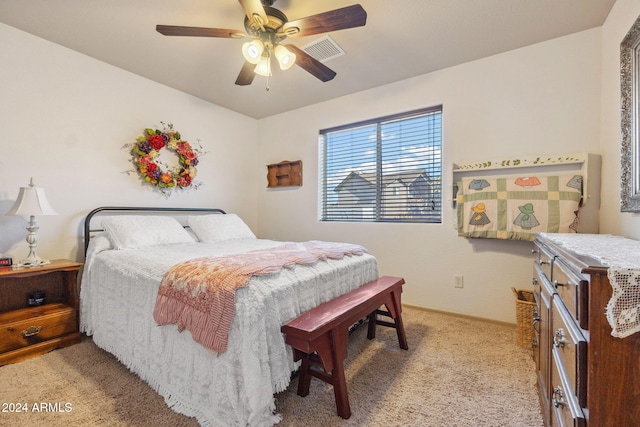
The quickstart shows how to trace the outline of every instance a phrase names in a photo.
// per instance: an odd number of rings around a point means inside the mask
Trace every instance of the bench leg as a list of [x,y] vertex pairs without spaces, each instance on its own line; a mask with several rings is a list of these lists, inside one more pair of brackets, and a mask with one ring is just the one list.
[[390,297],[390,303],[387,303],[386,305],[394,321],[399,343],[400,349],[408,350],[408,346],[405,331],[404,326],[401,315],[402,310],[401,299],[401,294],[402,290],[399,288],[391,292]]
[[[392,327],[396,330],[400,348],[408,351],[408,344],[401,314],[402,310],[401,303],[401,290],[395,290],[388,295],[384,302],[385,307],[388,308],[386,312],[382,310],[378,309],[368,315],[368,327],[367,338],[371,340],[375,338],[376,332],[376,325],[380,324],[384,326]],[[393,319],[393,323],[377,319],[377,314],[380,314]]]
[[299,373],[297,394],[302,397],[308,396],[309,392],[311,379],[311,375],[309,371],[310,368],[313,363],[311,359],[311,355],[306,354],[302,356],[302,362]]
[[348,396],[343,362],[347,344],[348,332],[346,328],[337,328],[332,331],[332,345],[333,369],[331,374],[334,391],[334,395],[338,414],[342,419],[348,419],[351,414]]
[[399,345],[401,349],[408,350],[408,345],[404,327],[401,315],[399,313],[395,319],[394,318],[395,323],[395,327],[397,334],[399,342]]
[[[301,360],[301,365],[299,373],[297,394],[303,398],[309,394],[311,379],[314,376],[332,385],[338,415],[346,420],[351,414],[343,362],[347,354],[348,329],[342,325],[332,330],[315,341],[316,353],[307,354],[294,348],[294,360]],[[319,363],[323,369],[323,373],[313,367]]]
[[368,315],[368,327],[367,338],[370,340],[375,339],[376,334],[377,316],[377,310]]

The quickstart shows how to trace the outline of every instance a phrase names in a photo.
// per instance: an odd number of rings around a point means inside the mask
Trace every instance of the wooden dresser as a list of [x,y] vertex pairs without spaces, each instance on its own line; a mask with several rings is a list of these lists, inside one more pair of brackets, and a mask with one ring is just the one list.
[[612,289],[607,276],[608,269],[593,258],[576,253],[542,235],[534,243],[533,289],[537,305],[534,320],[535,337],[534,346],[540,402],[546,426],[626,427],[640,425],[640,332],[624,338],[616,338],[611,335],[612,329],[605,315],[605,309],[612,295]]
[[[80,342],[80,336],[78,324],[78,314],[79,304],[76,287],[77,277],[82,264],[66,260],[54,260],[49,264],[37,267],[28,268],[6,267],[0,270],[0,365],[16,362],[45,353],[51,350]],[[29,305],[29,296],[38,291],[44,294],[45,302],[40,305]]]

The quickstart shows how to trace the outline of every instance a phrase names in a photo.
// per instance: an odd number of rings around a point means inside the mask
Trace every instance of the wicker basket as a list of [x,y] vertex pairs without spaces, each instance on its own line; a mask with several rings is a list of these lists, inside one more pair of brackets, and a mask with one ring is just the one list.
[[536,304],[532,291],[524,290],[517,290],[513,287],[512,290],[515,296],[516,310],[516,343],[520,346],[528,349],[532,349],[532,345],[535,335],[533,327],[533,312]]

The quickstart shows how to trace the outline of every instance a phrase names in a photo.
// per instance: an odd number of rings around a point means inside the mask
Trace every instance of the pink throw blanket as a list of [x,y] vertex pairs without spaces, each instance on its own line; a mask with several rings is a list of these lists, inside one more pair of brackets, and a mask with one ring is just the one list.
[[177,323],[180,332],[186,328],[190,331],[195,341],[219,353],[226,351],[229,332],[235,308],[235,291],[247,285],[252,276],[278,273],[283,267],[292,268],[297,264],[312,264],[321,259],[341,259],[346,255],[361,255],[367,251],[363,247],[351,244],[314,241],[301,243],[289,243],[273,248],[214,258],[200,258],[187,261],[171,267],[164,276],[160,285],[153,314],[155,321],[160,325]]

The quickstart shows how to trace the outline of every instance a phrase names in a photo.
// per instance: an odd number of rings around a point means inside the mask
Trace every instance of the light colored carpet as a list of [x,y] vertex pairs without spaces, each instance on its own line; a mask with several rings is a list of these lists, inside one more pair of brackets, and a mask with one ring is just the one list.
[[[280,426],[411,426],[440,427],[469,426],[542,427],[542,422],[535,386],[535,368],[529,351],[516,346],[514,327],[406,307],[403,315],[410,350],[406,351],[399,349],[394,329],[379,327],[375,341],[366,340],[366,325],[356,330],[350,337],[348,358],[345,365],[352,416],[346,421],[337,416],[331,386],[313,378],[309,396],[302,398],[296,395],[297,380],[293,380],[288,390],[277,395],[277,411],[284,416]],[[110,355],[96,347],[90,339],[84,339],[82,343],[16,364],[0,367],[0,410],[26,406],[26,412],[0,412],[0,426],[198,426],[193,419],[174,413],[165,405],[164,400]],[[39,412],[42,403],[54,412]]]

